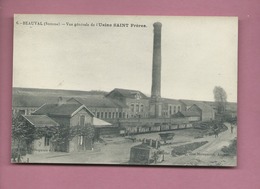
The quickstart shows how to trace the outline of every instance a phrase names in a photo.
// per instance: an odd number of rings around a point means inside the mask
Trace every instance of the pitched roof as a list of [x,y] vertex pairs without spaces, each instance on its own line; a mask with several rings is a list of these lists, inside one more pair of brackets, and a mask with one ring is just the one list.
[[68,102],[72,101],[72,99],[73,99],[82,104],[86,106],[87,107],[95,107],[112,108],[126,108],[127,106],[121,102],[119,101],[110,99],[105,97],[89,96],[88,98],[74,97],[68,100]]
[[192,108],[192,106],[194,106],[194,105],[201,109],[202,112],[206,112],[213,111],[215,110],[210,106],[204,103],[197,103],[191,106],[188,110],[191,108]]
[[173,104],[180,104],[181,102],[179,100],[166,98],[161,98],[162,100],[162,102],[170,104],[172,103]]
[[33,125],[36,127],[43,127],[48,126],[46,127],[54,126],[52,127],[59,126],[59,124],[52,119],[45,115],[25,115],[27,116],[22,116]]
[[172,117],[200,117],[200,113],[197,111],[180,111],[182,112],[178,112],[172,115]]
[[137,90],[125,89],[116,88],[114,89],[108,94],[105,96],[110,96],[111,94],[116,92],[122,95],[123,97],[128,98],[135,98],[136,93],[137,94],[140,94],[141,98],[147,98],[147,96],[142,93],[143,92]]
[[93,125],[96,127],[111,126],[112,126],[112,124],[98,118],[94,117],[93,118]]
[[197,111],[182,111],[184,112],[180,112],[186,117],[192,117],[196,116],[199,117],[200,115],[201,114]]
[[62,105],[54,104],[45,104],[33,113],[33,115],[48,115],[65,116],[71,116],[78,110],[84,108],[92,115],[94,114],[83,105],[81,104],[60,104]]
[[190,100],[179,100],[187,106],[191,106],[195,105],[201,109],[201,110],[205,112],[206,111],[214,111],[214,110],[211,106],[207,104],[202,101]]
[[[226,110],[231,111],[237,111],[237,103],[235,102],[226,102]],[[216,108],[216,102],[210,101],[202,101],[212,107],[213,109]]]

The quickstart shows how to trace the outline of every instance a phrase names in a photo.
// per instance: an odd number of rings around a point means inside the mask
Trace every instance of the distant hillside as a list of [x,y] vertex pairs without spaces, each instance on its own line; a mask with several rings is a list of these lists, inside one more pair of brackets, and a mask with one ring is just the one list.
[[62,97],[66,99],[68,99],[72,97],[80,97],[87,98],[91,96],[92,97],[96,96],[97,97],[103,97],[108,93],[104,91],[81,91],[67,90],[47,89],[24,88],[13,88],[12,95],[12,105],[18,107],[39,107],[44,104],[46,103],[50,104],[51,103],[57,103],[58,101],[58,97]]
[[13,95],[26,95],[31,96],[29,95],[35,96],[39,96],[37,95],[44,96],[56,96],[71,97],[80,96],[78,97],[93,95],[99,95],[103,96],[109,93],[105,91],[99,91],[95,90],[89,91],[84,91],[68,90],[50,89],[45,89],[27,88],[15,88],[14,86],[13,91]]

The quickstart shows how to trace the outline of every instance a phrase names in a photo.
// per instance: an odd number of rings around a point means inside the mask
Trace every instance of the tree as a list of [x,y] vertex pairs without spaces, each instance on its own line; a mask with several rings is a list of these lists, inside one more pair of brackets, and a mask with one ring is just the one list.
[[70,127],[62,124],[57,128],[52,130],[50,134],[51,134],[51,138],[50,138],[52,146],[53,146],[53,150],[56,151],[68,152],[68,145],[69,141],[73,136],[73,134]]
[[217,108],[217,113],[222,114],[225,112],[226,108],[227,99],[227,95],[225,91],[222,87],[218,86],[216,86],[213,91],[214,95],[216,110]]
[[15,162],[17,157],[17,161],[20,162],[22,156],[27,154],[31,152],[31,145],[33,141],[35,138],[35,127],[25,121],[21,115],[16,115],[18,116],[13,116],[12,121],[12,158],[13,158]]
[[32,144],[34,140],[39,139],[46,136],[50,138],[54,135],[53,134],[58,132],[58,129],[55,127],[36,127],[34,126],[24,119],[22,115],[13,115],[12,122],[12,157],[14,161],[18,161],[19,162],[21,161],[21,157],[27,154],[32,152]]
[[83,126],[78,125],[78,126],[71,127],[70,133],[70,137],[72,138],[76,136],[82,136],[84,139],[84,148],[87,149],[92,149],[93,147],[93,142],[95,135],[95,129],[93,125],[88,124]]

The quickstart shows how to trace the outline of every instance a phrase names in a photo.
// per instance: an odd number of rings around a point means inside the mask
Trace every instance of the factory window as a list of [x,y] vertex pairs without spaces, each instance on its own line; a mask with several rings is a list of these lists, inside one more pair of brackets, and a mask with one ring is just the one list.
[[108,113],[108,118],[111,118],[111,112]]
[[85,124],[85,115],[82,115],[79,117],[80,121],[79,119],[79,124],[80,126],[84,126]]
[[100,118],[103,118],[103,112],[101,112]]
[[172,106],[170,105],[169,107],[170,109],[169,113],[171,116],[172,112]]
[[125,112],[123,112],[123,118],[125,118]]
[[181,107],[179,105],[178,107],[178,111],[180,111]]
[[116,118],[118,118],[118,112],[116,112]]
[[174,106],[174,113],[176,113],[176,106]]
[[142,103],[140,107],[140,112],[144,112],[144,105]]
[[136,104],[136,111],[139,112],[139,104]]
[[112,118],[115,118],[115,112],[112,113]]
[[122,112],[119,112],[119,118],[122,118]]
[[107,112],[105,112],[104,117],[105,118],[107,118]]
[[134,104],[131,104],[131,112],[134,112]]
[[100,112],[96,112],[96,117],[99,118],[100,116]]

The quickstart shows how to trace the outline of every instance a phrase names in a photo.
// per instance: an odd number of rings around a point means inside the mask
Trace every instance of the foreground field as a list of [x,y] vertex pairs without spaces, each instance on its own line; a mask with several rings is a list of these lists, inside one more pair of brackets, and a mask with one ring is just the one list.
[[[236,166],[236,156],[224,153],[221,149],[226,146],[227,148],[236,137],[236,127],[232,134],[230,131],[230,125],[226,124],[228,130],[219,134],[219,135],[216,139],[214,135],[208,136],[203,135],[203,130],[194,129],[178,130],[174,131],[175,135],[172,140],[168,141],[166,145],[163,145],[159,148],[164,151],[164,161],[155,163],[158,165],[196,166]],[[53,152],[49,153],[28,155],[22,159],[24,162],[35,163],[39,163],[84,164],[128,164],[129,160],[131,147],[140,144],[142,139],[156,139],[160,140],[159,133],[151,133],[147,134],[143,134],[132,136],[137,140],[132,140],[128,138],[120,137],[108,138],[104,138],[105,143],[95,143],[94,149],[92,151],[88,151],[73,153],[65,153]],[[188,151],[181,155],[177,155],[173,156],[172,152],[177,146],[193,146],[192,150]],[[204,144],[194,148],[194,145],[185,145],[188,144],[194,144],[192,143],[200,144]]]

